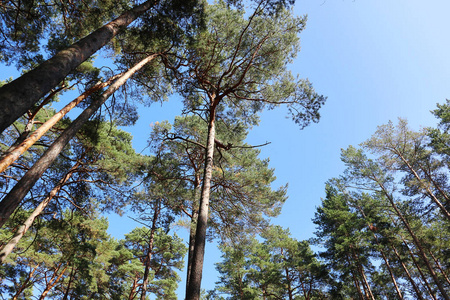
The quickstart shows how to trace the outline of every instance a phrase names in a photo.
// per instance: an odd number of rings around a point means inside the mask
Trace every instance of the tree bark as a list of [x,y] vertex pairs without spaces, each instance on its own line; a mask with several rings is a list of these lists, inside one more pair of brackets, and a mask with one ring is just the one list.
[[0,159],[0,173],[4,171],[27,150],[38,140],[51,128],[69,112],[73,108],[93,93],[111,84],[115,80],[124,74],[122,73],[109,78],[107,81],[97,84],[86,91],[68,104],[62,109],[43,124],[28,137],[22,141],[10,151]]
[[408,270],[402,260],[397,250],[393,244],[391,244],[391,246],[394,252],[398,259],[398,260],[402,267],[406,275],[414,290],[416,294],[418,299],[423,300],[424,300],[422,294],[417,286]]
[[449,296],[439,280],[433,268],[430,263],[428,258],[423,248],[421,243],[418,238],[413,231],[408,222],[398,208],[393,199],[391,195],[386,189],[384,185],[381,182],[377,181],[378,184],[389,201],[391,205],[402,222],[415,243],[418,250],[423,261],[427,267],[441,294],[444,299],[450,300]]
[[208,215],[211,183],[213,162],[215,130],[215,117],[216,107],[220,100],[216,98],[212,94],[211,105],[209,115],[208,134],[205,158],[206,156],[204,171],[202,188],[202,192],[199,205],[199,211],[196,231],[194,252],[192,262],[192,266],[189,283],[186,294],[186,300],[199,300],[200,296],[202,275],[203,264],[206,238],[206,234]]
[[[39,300],[43,300],[51,289],[58,283],[63,275],[67,269],[69,265],[66,265],[64,269],[61,272],[56,278],[53,276],[49,283],[46,286],[46,287],[40,297]],[[58,267],[54,275],[56,275],[56,272],[61,268],[59,267]]]
[[37,216],[39,216],[46,207],[51,200],[60,190],[65,184],[75,171],[80,165],[80,161],[78,161],[59,182],[52,190],[46,198],[41,202],[27,219],[20,227],[17,231],[13,238],[4,246],[0,252],[0,264],[3,264],[8,256],[12,251],[30,227],[34,221]]
[[189,281],[192,267],[193,253],[194,255],[195,240],[196,228],[198,216],[198,203],[200,199],[201,193],[200,180],[197,174],[196,175],[194,191],[194,198],[192,208],[192,214],[190,228],[189,242],[188,255],[187,269],[186,284],[186,293],[189,286]]
[[146,11],[152,7],[157,0],[149,0],[137,6],[130,10],[125,12],[114,20],[93,32],[87,36],[66,49],[59,52],[51,58],[40,65],[36,68],[0,88],[0,133],[2,132],[36,103],[41,98],[60,83],[66,76],[78,66],[110,41],[120,30],[125,28],[132,22]]
[[[416,171],[406,159],[399,151],[395,151],[395,152],[399,157],[406,165],[412,174],[418,181],[422,188],[424,188],[432,201],[438,206],[445,217],[450,221],[450,214],[445,207],[434,194],[426,183],[423,183],[423,181],[419,176]],[[444,196],[446,196],[445,193]]]
[[37,264],[32,270],[29,274],[27,278],[22,284],[18,291],[16,293],[11,300],[15,300],[19,299],[20,294],[28,287],[28,284],[31,279],[33,276],[33,275],[39,266],[39,264]]
[[76,133],[83,125],[119,87],[123,85],[132,75],[157,56],[156,53],[145,58],[130,69],[122,76],[113,83],[102,95],[98,100],[94,102],[77,117],[46,151],[42,156],[27,172],[3,199],[0,203],[0,228],[1,228],[20,203],[25,196],[45,171],[53,162],[69,141],[74,137]]
[[154,240],[154,235],[157,228],[157,221],[159,217],[159,213],[161,208],[161,201],[159,198],[155,204],[155,206],[154,213],[152,221],[152,227],[150,232],[149,243],[148,249],[146,257],[144,273],[141,294],[141,300],[145,300],[146,298],[148,279],[150,268],[150,264],[153,250]]

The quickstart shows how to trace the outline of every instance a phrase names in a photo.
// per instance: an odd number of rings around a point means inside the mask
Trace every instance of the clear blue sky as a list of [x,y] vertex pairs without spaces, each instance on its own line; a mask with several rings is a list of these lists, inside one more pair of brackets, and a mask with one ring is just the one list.
[[[248,138],[248,143],[259,144],[268,141],[272,143],[262,149],[262,157],[269,157],[277,177],[276,186],[289,182],[288,199],[281,214],[273,223],[290,228],[292,235],[299,240],[311,238],[315,229],[311,219],[324,194],[324,184],[329,179],[340,175],[344,165],[339,161],[340,149],[363,142],[375,131],[377,126],[400,117],[408,119],[413,130],[424,126],[433,126],[436,119],[428,112],[450,97],[450,32],[450,0],[296,0],[295,13],[300,15],[308,14],[307,26],[301,36],[302,49],[292,67],[293,72],[311,80],[317,92],[329,97],[321,112],[322,117],[320,123],[312,125],[301,131],[295,124],[285,117],[283,108],[262,114],[260,126],[253,129]],[[140,113],[141,117],[133,131],[135,149],[140,152],[146,145],[151,123],[164,120],[173,121],[174,116],[180,113],[179,101],[175,98],[161,106],[156,104]],[[220,254],[213,244],[207,244],[202,289],[212,289],[217,278],[214,263],[220,261]],[[119,238],[138,225],[125,217],[121,218],[110,216],[110,233]],[[1,69],[0,80],[17,75],[5,70]],[[180,284],[179,299],[184,299],[184,273],[182,273],[183,280]],[[178,233],[186,238],[186,230],[180,229]]]

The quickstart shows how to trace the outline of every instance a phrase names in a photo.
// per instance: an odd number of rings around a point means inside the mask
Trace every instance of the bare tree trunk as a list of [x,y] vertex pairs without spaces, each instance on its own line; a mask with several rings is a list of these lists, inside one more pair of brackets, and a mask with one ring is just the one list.
[[201,197],[199,205],[199,210],[195,240],[194,252],[192,262],[192,266],[189,283],[186,293],[186,300],[199,300],[200,296],[202,275],[206,238],[206,234],[208,215],[210,195],[213,161],[214,148],[215,130],[215,117],[216,107],[220,100],[213,95],[211,101],[211,105],[209,113],[208,136],[207,141],[204,172]]
[[27,172],[5,197],[3,199],[0,203],[0,228],[3,226],[28,192],[45,171],[54,161],[65,146],[73,137],[76,133],[114,92],[128,80],[132,75],[157,56],[157,54],[153,54],[142,60],[130,69],[122,76],[113,83],[102,95],[98,100],[94,102],[78,116],[51,146],[46,151],[42,156]]
[[152,7],[157,0],[149,0],[122,14],[116,19],[110,22],[64,50],[59,52],[51,58],[40,65],[36,68],[0,88],[0,133],[2,132],[36,103],[41,98],[60,83],[66,76],[78,66],[110,41],[120,30],[125,28],[132,22],[146,11]]
[[194,191],[194,196],[192,208],[192,214],[190,228],[189,244],[188,253],[187,271],[186,284],[186,293],[189,286],[189,281],[192,267],[193,253],[194,255],[195,240],[196,228],[198,216],[198,203],[200,199],[201,193],[200,180],[197,174],[196,175]]
[[22,293],[28,286],[29,281],[30,281],[33,275],[39,266],[39,264],[37,264],[32,270],[29,274],[27,278],[22,284],[18,291],[16,293],[11,300],[15,300],[19,299],[19,297]]
[[422,295],[422,294],[417,286],[408,270],[402,260],[397,250],[393,244],[390,246],[393,248],[394,252],[398,259],[398,260],[402,267],[406,275],[414,290],[416,294],[418,299],[423,300],[425,300]]
[[440,271],[443,276],[446,280],[449,286],[450,286],[450,281],[446,273],[437,259],[433,254],[431,250],[429,249],[428,251],[433,259],[437,267]]
[[71,272],[69,276],[69,282],[68,282],[66,290],[64,296],[62,300],[67,300],[69,295],[70,289],[71,284],[74,276],[75,274],[75,270],[74,272],[75,268],[73,267],[72,266]]
[[138,285],[139,287],[138,280],[138,275],[136,274],[134,279],[133,282],[128,298],[128,300],[133,300],[136,296],[137,292],[136,292]]
[[13,238],[4,246],[0,252],[0,264],[3,264],[8,256],[12,251],[30,227],[34,221],[37,216],[39,216],[46,207],[51,200],[60,190],[66,183],[75,171],[80,165],[80,161],[78,161],[59,182],[52,190],[46,198],[41,202],[27,219],[20,227],[17,231]]
[[[65,267],[57,277],[53,276],[49,283],[47,283],[46,287],[40,297],[39,300],[43,300],[51,289],[59,282],[61,278],[64,274],[68,267],[68,265],[65,266]],[[54,275],[56,275],[56,273],[59,269],[61,267],[58,267]]]
[[408,222],[398,208],[393,199],[390,193],[387,191],[382,183],[378,182],[380,187],[394,209],[397,215],[400,219],[406,228],[413,240],[416,246],[423,261],[427,267],[439,290],[444,299],[449,300],[450,299],[446,291],[442,285],[430,263],[428,258],[423,248],[421,243],[418,238],[413,231]]
[[1,158],[0,163],[0,173],[4,171],[27,150],[38,140],[51,128],[69,112],[73,108],[90,95],[95,92],[111,84],[115,80],[124,74],[122,73],[109,78],[107,81],[97,84],[86,91],[68,104],[62,109],[48,120],[36,130],[30,136],[26,138],[17,145]]
[[[380,252],[382,256],[386,266],[388,270],[392,281],[395,287],[397,295],[398,295],[399,299],[403,299],[403,297],[399,288],[392,269],[386,256],[380,245],[378,238],[375,233],[376,232],[372,232],[374,238],[376,242],[377,246],[379,246],[379,252]],[[367,218],[362,207],[358,206],[357,205],[358,210],[359,210],[366,221],[367,222]],[[369,226],[369,224],[367,223],[366,224]]]
[[149,244],[145,263],[145,266],[143,279],[141,295],[141,300],[145,300],[146,296],[148,280],[149,271],[150,269],[150,265],[153,249],[154,239],[154,235],[157,228],[157,220],[158,220],[161,207],[161,199],[158,199],[156,204],[155,202],[155,205],[154,212],[150,234],[149,240]]
[[[416,171],[406,159],[399,151],[394,152],[399,156],[399,157],[406,165],[412,174],[418,181],[420,185],[420,187],[425,189],[428,195],[433,202],[438,206],[445,217],[450,221],[450,214],[445,207],[439,200],[431,190],[429,186],[425,183],[423,181],[419,176]],[[443,193],[447,200],[448,199],[446,195]]]

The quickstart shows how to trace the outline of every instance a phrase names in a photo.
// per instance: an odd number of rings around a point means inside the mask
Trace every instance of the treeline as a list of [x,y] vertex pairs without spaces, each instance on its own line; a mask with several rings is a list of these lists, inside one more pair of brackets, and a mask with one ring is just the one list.
[[[261,232],[269,225],[270,218],[278,215],[285,200],[286,187],[273,188],[274,172],[265,160],[258,159],[260,145],[247,145],[245,140],[249,130],[258,124],[258,113],[285,104],[291,117],[301,128],[319,120],[319,110],[326,99],[315,92],[310,82],[292,75],[287,66],[299,51],[299,36],[307,18],[293,16],[289,7],[294,1],[220,2],[212,4],[202,1],[65,1],[11,1],[0,4],[0,61],[16,65],[24,74],[14,80],[8,79],[0,84],[0,177],[1,277],[0,288],[3,296],[14,299],[47,298],[70,299],[174,299],[179,278],[175,272],[183,267],[183,256],[187,256],[186,299],[200,299],[205,242],[213,238],[224,244]],[[131,144],[132,136],[123,130],[138,119],[137,106],[167,100],[173,93],[183,100],[183,110],[173,123],[156,121],[149,135],[149,155],[137,154]],[[123,213],[134,212],[136,222],[142,225],[118,241],[106,234],[107,222],[100,215],[107,212]],[[186,247],[171,231],[174,224],[186,226],[191,233]],[[101,54],[112,61],[108,66],[96,67],[94,54],[103,47]],[[57,111],[59,99],[66,105]],[[65,100],[78,92],[72,101]]]

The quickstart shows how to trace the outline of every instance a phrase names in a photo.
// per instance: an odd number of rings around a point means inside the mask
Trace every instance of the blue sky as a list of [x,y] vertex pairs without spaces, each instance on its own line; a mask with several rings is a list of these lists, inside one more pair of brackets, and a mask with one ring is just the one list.
[[[307,26],[301,36],[302,49],[291,68],[293,72],[311,81],[317,92],[329,97],[321,112],[321,121],[301,130],[286,117],[283,108],[262,113],[260,126],[253,129],[247,141],[252,144],[272,143],[262,149],[262,157],[269,157],[277,178],[275,187],[289,182],[288,198],[281,215],[273,222],[288,228],[296,239],[307,239],[313,236],[314,226],[311,219],[324,194],[325,181],[340,175],[344,167],[339,158],[341,148],[359,144],[370,137],[377,127],[399,117],[408,119],[413,130],[424,126],[432,126],[436,123],[429,111],[450,96],[450,60],[448,52],[450,48],[449,22],[450,1],[438,0],[297,0],[294,11],[298,15],[308,14]],[[141,117],[136,127],[131,130],[135,138],[133,143],[137,151],[141,151],[146,145],[151,123],[164,120],[172,121],[180,111],[180,101],[175,98],[162,105],[156,104],[140,112]],[[213,244],[207,244],[202,289],[212,289],[217,278],[214,263],[220,261],[220,254]],[[110,233],[119,238],[138,225],[126,217],[119,218],[110,216]],[[2,68],[0,79],[16,76],[15,72]],[[184,299],[184,281],[180,283],[179,298]],[[180,229],[178,233],[186,238],[186,230]]]

